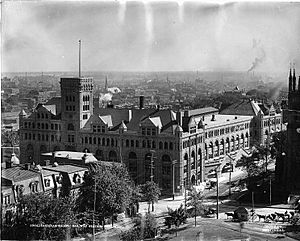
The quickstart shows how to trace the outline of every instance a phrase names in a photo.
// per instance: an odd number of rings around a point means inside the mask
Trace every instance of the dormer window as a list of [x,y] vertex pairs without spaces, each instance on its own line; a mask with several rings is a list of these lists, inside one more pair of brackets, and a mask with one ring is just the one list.
[[63,178],[63,177],[60,173],[60,175],[56,177],[56,181],[58,184],[62,184]]
[[36,182],[31,182],[29,186],[31,190],[32,193],[37,193],[38,191],[38,181],[34,181]]
[[50,182],[51,184],[50,179],[45,179],[44,181],[45,187],[50,187]]
[[81,178],[79,174],[74,174],[73,178],[73,182],[76,184],[80,184],[81,182]]

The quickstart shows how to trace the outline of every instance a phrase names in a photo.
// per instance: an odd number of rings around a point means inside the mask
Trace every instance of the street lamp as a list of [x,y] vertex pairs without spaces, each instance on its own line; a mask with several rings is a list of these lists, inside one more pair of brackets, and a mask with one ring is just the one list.
[[173,160],[172,165],[172,167],[173,171],[172,169],[173,177],[173,182],[172,180],[173,186],[173,201],[175,197],[175,165],[177,161],[178,160]]

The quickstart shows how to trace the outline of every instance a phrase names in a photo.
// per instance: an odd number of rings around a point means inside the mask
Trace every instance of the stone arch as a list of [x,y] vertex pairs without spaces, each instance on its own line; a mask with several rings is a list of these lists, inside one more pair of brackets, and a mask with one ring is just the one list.
[[99,149],[97,149],[95,153],[95,157],[99,160],[103,160],[103,151]]
[[235,148],[236,150],[240,149],[240,138],[238,134],[236,135],[235,144]]
[[108,157],[110,158],[108,158],[110,162],[117,162],[118,160],[117,159],[117,155],[116,151],[112,150],[109,152],[109,156]]
[[241,134],[240,144],[243,149],[245,146],[245,140],[244,133]]
[[214,156],[219,156],[219,151],[220,149],[219,144],[219,140],[216,140],[214,144],[215,144],[214,147]]
[[225,151],[225,143],[224,139],[221,139],[220,144],[220,155],[224,155]]
[[232,136],[230,142],[231,140],[230,152],[234,151],[235,149],[235,140],[234,136]]
[[184,172],[187,173],[188,171],[188,166],[189,162],[188,159],[188,155],[186,152],[184,155]]
[[162,188],[165,189],[171,189],[172,181],[172,161],[169,155],[165,154],[162,157]]
[[208,158],[210,158],[208,159],[213,158],[213,153],[214,149],[212,148],[214,148],[212,140],[209,144],[208,149]]
[[226,138],[225,147],[225,154],[230,152],[230,141],[229,137]]
[[196,178],[194,174],[193,174],[191,178],[191,183],[192,185],[196,185]]
[[191,155],[191,169],[195,169],[196,167],[196,155],[194,150],[192,150]]

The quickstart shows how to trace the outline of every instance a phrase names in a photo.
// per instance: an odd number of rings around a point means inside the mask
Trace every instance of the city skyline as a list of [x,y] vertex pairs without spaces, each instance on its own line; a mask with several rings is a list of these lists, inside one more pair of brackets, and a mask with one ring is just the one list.
[[152,2],[148,3],[123,1],[91,2],[30,2],[4,2],[3,11],[2,72],[25,72],[78,71],[78,40],[82,39],[82,71],[239,71],[286,71],[290,62],[294,62],[297,68],[300,63],[299,53],[300,33],[300,3],[257,3],[239,3],[215,4],[188,2]]

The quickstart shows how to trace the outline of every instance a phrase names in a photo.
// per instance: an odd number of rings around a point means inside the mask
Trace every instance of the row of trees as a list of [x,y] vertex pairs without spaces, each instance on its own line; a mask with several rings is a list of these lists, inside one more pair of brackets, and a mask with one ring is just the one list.
[[103,230],[106,222],[110,220],[113,226],[116,215],[126,211],[129,215],[134,216],[138,213],[139,205],[139,201],[143,198],[149,203],[149,213],[151,203],[154,211],[154,202],[157,202],[160,194],[160,190],[157,184],[153,182],[148,182],[137,187],[131,179],[125,166],[120,164],[105,164],[101,163],[90,165],[89,170],[84,177],[84,181],[78,193],[73,195],[67,196],[60,195],[60,198],[54,198],[52,195],[45,193],[34,194],[22,196],[16,206],[16,212],[8,212],[3,216],[6,216],[2,231],[2,239],[65,239],[70,236],[73,236],[81,232],[90,232],[97,224],[97,228],[102,225]]

